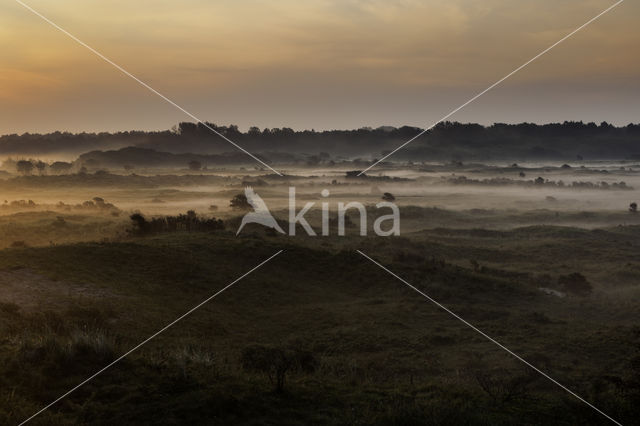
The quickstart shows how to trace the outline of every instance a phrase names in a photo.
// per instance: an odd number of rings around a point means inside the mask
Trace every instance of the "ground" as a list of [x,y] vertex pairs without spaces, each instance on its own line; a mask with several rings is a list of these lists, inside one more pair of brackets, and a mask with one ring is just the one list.
[[[354,251],[358,248],[621,422],[628,425],[636,415],[633,361],[640,338],[637,333],[639,261],[636,256],[639,227],[591,230],[545,226],[501,231],[433,229],[395,238],[329,238],[320,243],[254,231],[236,239],[232,230],[209,233],[176,233],[145,237],[130,237],[122,241],[4,249],[0,258],[0,278],[3,290],[2,391],[0,395],[0,417],[6,425],[19,422],[282,248],[283,253],[33,420],[33,424],[381,424],[608,424],[604,418]],[[276,392],[267,372],[243,369],[242,352],[255,345],[286,351],[304,351],[311,354],[313,367],[309,372],[293,368],[287,374],[283,392]],[[557,276],[581,270],[595,287],[592,295],[559,298],[540,292],[539,287],[557,287]]]

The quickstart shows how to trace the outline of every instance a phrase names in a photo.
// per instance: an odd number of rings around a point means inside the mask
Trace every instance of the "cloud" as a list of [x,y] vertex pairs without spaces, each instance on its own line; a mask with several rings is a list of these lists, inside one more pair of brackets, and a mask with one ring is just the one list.
[[[300,103],[299,93],[333,93],[337,102],[350,103],[387,90],[403,93],[441,92],[451,91],[451,102],[459,98],[455,93],[474,90],[492,83],[612,3],[602,0],[456,0],[442,1],[395,0],[231,1],[186,0],[181,2],[162,0],[123,1],[71,0],[52,2],[32,0],[32,6],[154,87],[178,97],[188,104],[205,105],[211,99],[234,97],[248,99],[263,86],[279,96],[271,102]],[[87,95],[87,102],[114,102],[125,93],[140,93],[144,90],[77,44],[16,4],[0,17],[0,48],[6,68],[0,78],[0,113],[11,108],[10,102],[56,104],[64,110],[68,99]],[[640,59],[632,53],[640,40],[633,16],[640,11],[640,6],[628,1],[612,12],[513,78],[508,84],[524,85],[572,84],[579,80],[603,88],[611,81],[635,75],[640,71]],[[157,127],[169,127],[166,116],[157,117]],[[407,113],[399,109],[394,120],[400,120]],[[217,111],[217,105],[202,112]]]

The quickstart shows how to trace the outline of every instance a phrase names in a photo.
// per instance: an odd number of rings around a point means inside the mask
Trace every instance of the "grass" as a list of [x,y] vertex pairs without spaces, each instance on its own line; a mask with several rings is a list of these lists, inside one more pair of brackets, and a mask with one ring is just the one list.
[[[607,424],[601,416],[531,371],[353,251],[361,249],[625,424],[631,424],[638,415],[631,360],[638,355],[638,308],[628,297],[637,294],[639,266],[635,256],[638,228],[591,230],[556,227],[537,227],[503,231],[435,229],[391,239],[293,239],[256,232],[237,238],[230,232],[178,233],[109,242],[16,248],[0,251],[0,270],[7,272],[26,270],[83,291],[60,295],[60,304],[43,304],[43,309],[27,309],[11,302],[0,305],[0,424],[16,424],[121,354],[282,248],[285,252],[34,420],[34,424],[365,424],[370,425],[457,424]],[[284,392],[276,392],[265,374],[242,369],[241,352],[252,345],[311,351],[319,363],[314,372],[291,371],[287,376]],[[543,275],[552,281],[573,270],[583,272],[596,288],[590,297],[555,298],[538,291]],[[617,270],[626,274],[622,283],[612,281]]]
[[116,239],[124,235],[128,224],[126,217],[117,217],[110,214],[76,214],[64,212],[46,211],[37,211],[33,212],[24,212],[7,215],[0,215],[0,248],[38,246],[75,243],[81,241],[104,241]]

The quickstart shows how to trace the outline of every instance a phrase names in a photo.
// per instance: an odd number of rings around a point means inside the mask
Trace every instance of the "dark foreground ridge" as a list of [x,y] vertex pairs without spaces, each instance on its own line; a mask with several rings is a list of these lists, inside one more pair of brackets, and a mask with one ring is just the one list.
[[[625,424],[638,417],[640,340],[637,304],[626,302],[623,290],[639,284],[637,245],[639,228],[589,230],[555,227],[534,227],[509,231],[431,230],[405,238],[352,240],[346,244],[330,238],[323,247],[257,231],[238,238],[228,231],[180,232],[128,238],[119,242],[74,244],[37,248],[17,248],[0,251],[0,288],[12,288],[0,307],[0,329],[5,337],[0,344],[0,424],[17,424],[255,265],[255,261],[284,248],[283,255],[114,367],[41,414],[34,424],[264,424],[393,425],[514,424],[530,418],[529,424],[605,424],[598,413],[558,389],[411,292],[357,254],[355,248],[366,251],[431,296],[482,329]],[[569,265],[562,254],[581,252]],[[543,275],[539,264],[548,265]]]

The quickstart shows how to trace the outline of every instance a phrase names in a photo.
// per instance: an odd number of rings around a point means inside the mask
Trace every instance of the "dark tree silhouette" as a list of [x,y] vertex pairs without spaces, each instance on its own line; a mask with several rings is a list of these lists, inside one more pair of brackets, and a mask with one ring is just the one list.
[[188,164],[189,169],[193,171],[198,171],[202,169],[202,165],[199,161],[193,160],[194,161],[190,161]]
[[241,193],[233,197],[230,202],[230,207],[235,210],[250,210],[251,206],[248,201],[246,195]]
[[388,192],[385,192],[381,198],[385,201],[392,202],[396,200],[395,196],[392,194]]
[[149,225],[147,221],[142,214],[138,213],[135,213],[130,216],[130,218],[134,224],[135,228],[133,232],[137,234],[145,234],[149,232]]
[[38,172],[41,176],[44,172],[47,166],[47,164],[42,161],[38,160],[34,165],[34,166],[38,171]]
[[191,210],[184,214],[176,216],[155,217],[149,220],[145,219],[140,213],[136,213],[130,216],[134,226],[129,232],[134,235],[143,235],[182,231],[191,232],[207,232],[216,231],[224,229],[224,223],[222,220],[213,218],[208,219],[198,217],[195,211]]
[[284,392],[285,379],[288,372],[299,372],[310,373],[316,370],[317,360],[311,352],[294,349],[285,349],[258,345],[254,345],[243,349],[240,360],[242,366],[245,371],[262,373],[267,375],[270,381],[274,385],[277,392]]
[[72,166],[72,164],[68,162],[57,161],[53,163],[52,163],[49,168],[53,173],[60,174],[67,173],[71,170]]
[[629,206],[629,211],[633,213],[637,213],[638,206],[636,202],[631,202]]
[[[531,123],[510,124],[498,123],[487,127],[472,123],[442,122],[430,130],[424,138],[393,156],[397,161],[448,160],[464,156],[470,160],[486,158],[499,159],[560,159],[589,157],[614,159],[625,158],[640,159],[636,143],[640,137],[640,124],[616,127],[606,123],[566,122],[540,125]],[[353,158],[373,152],[387,153],[396,147],[399,141],[411,138],[423,130],[415,127],[405,126],[397,128],[388,126],[350,130],[331,130],[318,132],[311,130],[294,131],[288,128],[259,129],[253,126],[246,132],[240,132],[236,125],[223,126],[206,122],[211,127],[240,144],[247,149],[259,152],[301,153],[322,152]],[[62,133],[10,135],[0,136],[0,156],[34,154],[41,155],[66,152],[87,153],[92,150],[114,150],[123,147],[149,146],[159,152],[183,152],[188,145],[190,152],[201,152],[210,145],[211,131],[202,123],[181,123],[172,130],[147,132],[133,131],[110,133]],[[190,159],[181,159],[180,164],[186,164]],[[127,161],[121,164],[143,165]]]
[[18,172],[26,175],[31,173],[32,172],[34,168],[34,164],[30,161],[26,160],[21,160],[16,163],[16,168]]
[[363,173],[364,174],[360,175],[361,171],[359,170],[354,170],[352,171],[347,171],[345,175],[347,179],[348,178],[356,178],[360,176],[363,176],[361,177],[367,176]]

